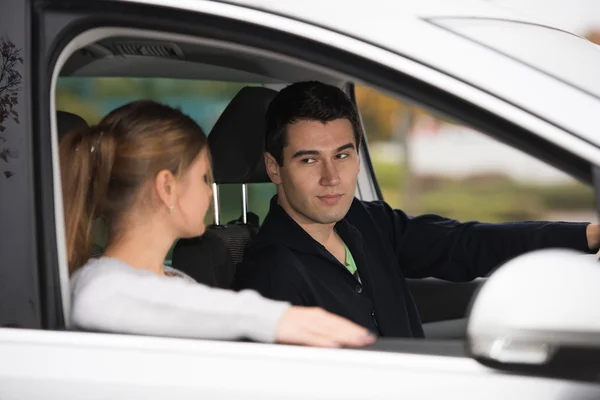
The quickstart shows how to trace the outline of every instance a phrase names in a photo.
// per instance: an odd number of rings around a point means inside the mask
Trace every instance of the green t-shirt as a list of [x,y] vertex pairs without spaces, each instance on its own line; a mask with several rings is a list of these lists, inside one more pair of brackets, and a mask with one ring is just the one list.
[[350,251],[348,247],[344,244],[345,248],[345,256],[346,260],[345,265],[352,275],[355,275],[357,270],[356,264]]

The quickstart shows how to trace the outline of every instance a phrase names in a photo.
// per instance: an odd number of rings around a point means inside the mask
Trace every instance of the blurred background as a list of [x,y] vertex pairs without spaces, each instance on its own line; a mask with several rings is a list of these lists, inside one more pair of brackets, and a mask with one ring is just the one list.
[[[483,134],[367,87],[357,85],[356,93],[378,182],[385,200],[394,207],[404,209],[408,214],[434,213],[461,220],[476,220],[494,222],[521,220],[558,220],[595,221],[593,191],[566,175],[518,151],[499,143]],[[57,89],[57,108],[79,114],[92,125],[114,108],[136,99],[149,98],[178,107],[197,121],[208,133],[223,110],[240,88],[254,83],[211,82],[168,79],[88,78],[60,78]],[[487,0],[503,7],[509,7],[545,19],[600,45],[600,0]],[[221,186],[222,221],[226,222],[240,217],[241,204],[240,187],[236,185]],[[262,220],[268,209],[269,199],[275,192],[272,184],[249,186],[249,208]]]

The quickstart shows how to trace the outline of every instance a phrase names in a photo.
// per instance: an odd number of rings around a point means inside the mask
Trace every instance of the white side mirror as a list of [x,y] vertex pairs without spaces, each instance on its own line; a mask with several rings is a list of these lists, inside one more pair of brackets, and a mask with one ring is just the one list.
[[511,260],[494,272],[476,295],[469,314],[467,329],[468,348],[472,356],[484,364],[497,368],[527,371],[548,375],[590,380],[598,380],[600,376],[600,263],[593,259],[569,250],[544,250],[527,254]]

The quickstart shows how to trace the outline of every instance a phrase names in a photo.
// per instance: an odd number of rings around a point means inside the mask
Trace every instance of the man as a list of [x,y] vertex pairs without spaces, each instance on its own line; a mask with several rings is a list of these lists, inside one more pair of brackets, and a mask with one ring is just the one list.
[[358,153],[362,136],[357,110],[344,93],[335,87],[316,82],[302,82],[286,87],[274,98],[267,111],[265,161],[268,174],[277,187],[277,195],[272,199],[270,210],[257,236],[249,245],[244,264],[237,269],[235,288],[252,288],[271,298],[285,300],[297,305],[318,306],[350,319],[383,336],[422,337],[423,331],[418,312],[404,278],[435,277],[451,281],[467,281],[486,275],[506,260],[532,250],[553,247],[570,248],[588,252],[599,247],[600,239],[599,226],[585,223],[564,223],[534,222],[500,224],[464,223],[434,215],[425,215],[412,218],[382,202],[364,202],[354,198],[360,164]]

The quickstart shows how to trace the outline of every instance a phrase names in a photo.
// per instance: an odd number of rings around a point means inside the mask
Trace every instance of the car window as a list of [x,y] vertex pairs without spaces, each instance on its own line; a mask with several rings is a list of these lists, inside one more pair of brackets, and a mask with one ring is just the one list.
[[[61,77],[58,81],[56,92],[57,109],[77,114],[91,124],[99,122],[101,118],[114,109],[131,101],[142,99],[152,99],[179,108],[197,122],[208,135],[229,102],[243,86],[258,85],[251,83],[159,78],[127,78]],[[221,185],[220,194],[221,224],[238,219],[241,215],[241,185]],[[270,183],[248,185],[248,210],[256,214],[261,222],[268,211],[269,200],[275,192],[275,185]],[[107,241],[108,231],[105,223],[100,218],[93,226],[93,242],[103,248]],[[213,223],[213,212],[208,212],[207,223]],[[171,252],[169,252],[166,263],[170,264]]]
[[464,221],[505,222],[512,221],[537,220],[596,221],[593,190],[562,172],[522,152],[497,141],[482,133],[364,86],[356,86],[356,98],[365,128],[375,174],[384,199],[393,207],[402,209],[412,215],[432,213]]
[[[222,225],[232,221],[240,218],[242,214],[242,184],[228,184],[219,186],[219,197],[221,198],[220,221]],[[259,219],[259,225],[262,223],[269,209],[270,199],[276,192],[276,186],[272,183],[257,183],[253,184],[248,184],[248,211],[254,213]],[[210,211],[207,215],[207,222],[212,223],[213,219],[213,215]]]
[[61,77],[58,81],[56,91],[57,109],[72,112],[82,117],[90,124],[96,123],[109,112],[116,108],[129,102],[141,99],[151,99],[179,108],[197,122],[204,130],[208,134],[229,102],[242,87],[255,84],[250,83],[161,78],[127,78]]

